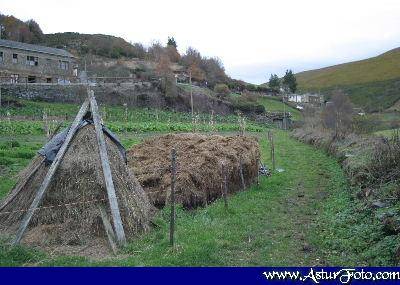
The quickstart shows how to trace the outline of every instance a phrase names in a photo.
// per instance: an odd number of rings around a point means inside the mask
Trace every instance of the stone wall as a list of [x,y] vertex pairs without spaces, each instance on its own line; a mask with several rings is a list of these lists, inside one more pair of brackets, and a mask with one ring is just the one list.
[[[100,84],[90,87],[94,90],[96,98],[99,104],[118,105],[126,104],[131,107],[143,107],[168,109],[177,111],[186,112],[190,112],[190,94],[181,90],[180,89],[176,97],[172,98],[166,97],[160,88],[158,80],[151,82],[146,82],[126,83],[116,84],[112,83]],[[46,84],[8,84],[1,87],[3,96],[32,100],[36,100],[49,102],[70,103],[82,103],[86,97],[86,86],[75,84],[68,85]],[[228,103],[215,98],[211,98],[204,94],[197,93],[193,95],[194,108],[195,112],[210,113],[212,109],[217,114],[228,114],[233,113],[233,107]]]

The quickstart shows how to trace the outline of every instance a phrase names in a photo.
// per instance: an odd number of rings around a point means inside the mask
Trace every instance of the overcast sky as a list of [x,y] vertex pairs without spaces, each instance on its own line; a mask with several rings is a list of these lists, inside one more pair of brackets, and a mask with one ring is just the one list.
[[233,77],[255,83],[264,83],[272,72],[281,76],[288,67],[296,72],[369,57],[400,46],[400,0],[248,0],[244,1],[200,0],[192,1],[186,0],[132,0],[128,1],[116,0],[111,1],[43,0],[34,2],[18,0],[0,0],[0,12],[25,20],[32,18],[38,22],[45,33],[64,32],[70,31],[84,33],[103,33],[122,37],[129,41],[147,44],[157,40],[165,43],[168,36],[175,36],[180,52],[184,52],[188,46],[193,46],[206,56],[218,56],[223,62],[227,73]]

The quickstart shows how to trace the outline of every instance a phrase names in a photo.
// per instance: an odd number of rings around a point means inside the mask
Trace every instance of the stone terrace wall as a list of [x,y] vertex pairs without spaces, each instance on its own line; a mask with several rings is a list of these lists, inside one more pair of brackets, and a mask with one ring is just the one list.
[[[167,98],[160,89],[158,81],[152,82],[120,83],[121,84],[109,83],[100,84],[90,87],[94,90],[96,98],[100,104],[119,105],[126,104],[131,107],[168,108],[177,111],[190,111],[190,94],[180,91],[176,98]],[[6,84],[1,87],[3,96],[32,100],[37,100],[49,102],[70,103],[82,103],[86,97],[86,86],[82,85],[32,84]],[[212,109],[217,114],[229,114],[233,112],[233,107],[229,104],[203,94],[194,94],[194,104],[196,112],[211,112]]]

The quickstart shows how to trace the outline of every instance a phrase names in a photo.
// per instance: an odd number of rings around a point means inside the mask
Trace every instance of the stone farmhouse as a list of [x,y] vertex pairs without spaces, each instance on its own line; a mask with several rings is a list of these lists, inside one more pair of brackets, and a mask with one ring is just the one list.
[[76,58],[72,54],[65,50],[7,40],[0,39],[0,74],[1,82],[14,83],[52,83],[67,84],[75,80],[77,76]]

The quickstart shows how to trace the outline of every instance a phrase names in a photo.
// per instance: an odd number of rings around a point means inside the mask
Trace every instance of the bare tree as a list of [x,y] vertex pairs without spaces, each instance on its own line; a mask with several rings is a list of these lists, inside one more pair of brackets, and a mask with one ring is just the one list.
[[159,60],[157,64],[156,70],[157,74],[161,77],[162,83],[161,85],[166,97],[172,98],[176,97],[177,93],[177,89],[176,87],[174,75],[171,69],[171,63],[167,54],[161,54]]
[[321,119],[321,111],[317,108],[313,106],[307,105],[306,105],[302,113],[303,115],[304,121],[304,125],[308,128],[313,129],[321,127],[322,124]]
[[154,41],[148,49],[148,53],[149,59],[150,59],[157,62],[159,61],[161,57],[164,53],[165,52],[163,47],[160,42],[156,42],[158,41],[155,42]]
[[324,109],[322,113],[322,120],[324,127],[329,129],[334,130],[335,134],[339,135],[348,133],[352,128],[353,117],[354,113],[352,104],[347,96],[341,91],[335,91],[332,95],[331,100]]

